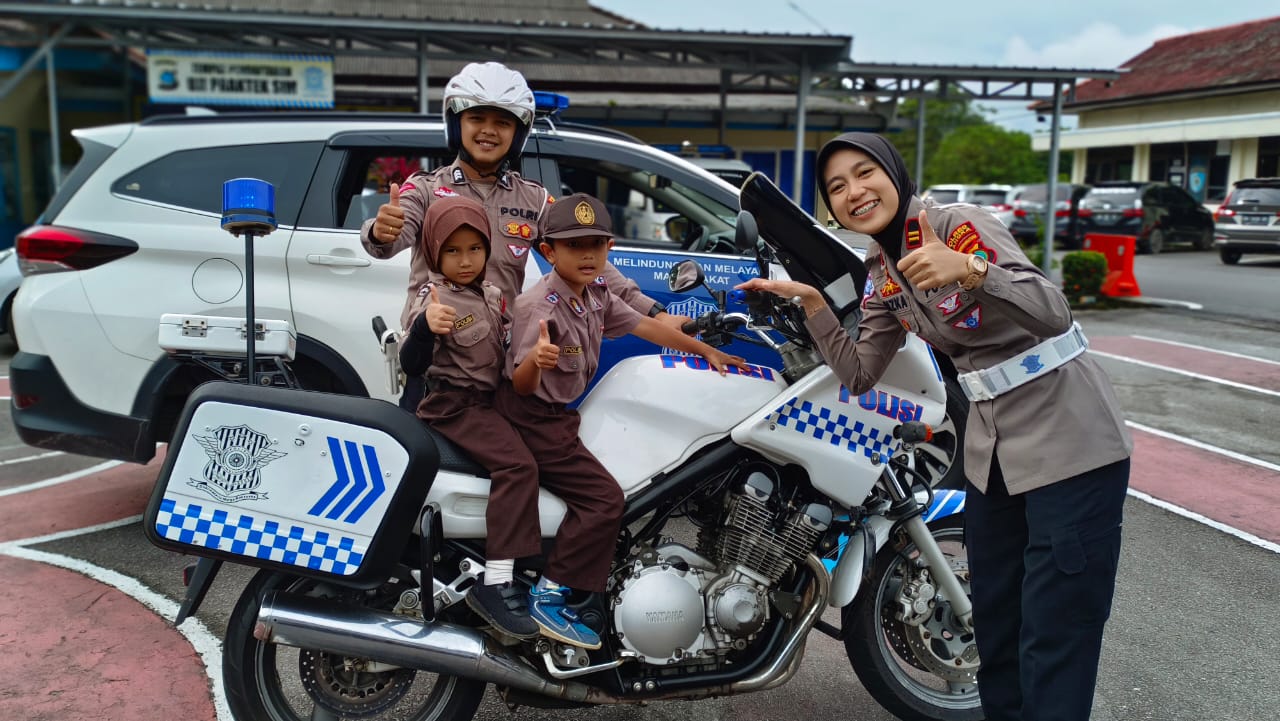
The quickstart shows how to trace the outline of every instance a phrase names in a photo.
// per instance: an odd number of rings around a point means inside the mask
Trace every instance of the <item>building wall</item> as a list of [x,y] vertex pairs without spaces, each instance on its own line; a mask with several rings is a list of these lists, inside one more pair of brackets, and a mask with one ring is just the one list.
[[1215,97],[1209,97],[1166,102],[1155,101],[1136,106],[1088,111],[1077,115],[1079,129],[1091,129],[1115,126],[1161,123],[1174,121],[1273,113],[1280,109],[1280,90],[1273,90]]

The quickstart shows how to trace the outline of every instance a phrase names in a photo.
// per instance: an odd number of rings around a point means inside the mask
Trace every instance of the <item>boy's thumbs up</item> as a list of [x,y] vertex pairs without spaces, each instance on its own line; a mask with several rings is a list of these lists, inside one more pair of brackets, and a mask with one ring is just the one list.
[[430,286],[430,290],[431,304],[441,304],[437,288],[434,284]]
[[390,186],[390,197],[389,204],[394,207],[400,207],[400,188],[399,184],[393,183]]
[[547,320],[544,319],[539,321],[539,337],[538,339],[540,343],[550,343],[549,329],[548,328]]

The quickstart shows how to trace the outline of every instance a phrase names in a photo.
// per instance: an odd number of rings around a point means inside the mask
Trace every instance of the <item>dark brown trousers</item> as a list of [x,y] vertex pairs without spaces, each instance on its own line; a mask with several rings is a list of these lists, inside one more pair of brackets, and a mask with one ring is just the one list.
[[617,482],[594,455],[584,446],[579,437],[580,418],[576,410],[567,409],[561,404],[550,404],[533,395],[518,396],[509,382],[503,382],[496,393],[495,406],[519,431],[537,464],[540,483],[567,504],[567,511],[556,536],[554,548],[547,560],[545,575],[555,582],[585,591],[603,592],[613,556],[624,507],[623,493]]
[[417,416],[428,422],[432,428],[461,448],[490,473],[490,490],[486,513],[487,532],[486,556],[492,559],[514,559],[541,553],[538,506],[538,469],[535,459],[517,430],[494,406],[494,394],[474,389],[439,385],[418,406]]

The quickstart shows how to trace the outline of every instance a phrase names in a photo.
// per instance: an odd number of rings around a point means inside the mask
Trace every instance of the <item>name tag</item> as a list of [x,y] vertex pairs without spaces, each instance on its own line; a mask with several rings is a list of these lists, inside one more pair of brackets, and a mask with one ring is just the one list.
[[454,326],[455,330],[461,330],[471,325],[475,322],[474,314],[470,314],[455,321]]
[[582,345],[574,345],[572,346],[562,346],[560,351],[564,354],[577,355],[582,355]]

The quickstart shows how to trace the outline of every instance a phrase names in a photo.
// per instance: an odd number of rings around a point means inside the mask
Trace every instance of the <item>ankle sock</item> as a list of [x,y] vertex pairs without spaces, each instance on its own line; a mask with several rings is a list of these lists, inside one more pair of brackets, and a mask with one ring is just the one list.
[[492,560],[486,561],[484,577],[483,581],[485,585],[497,585],[513,581],[514,565],[514,559],[502,559],[500,560]]

